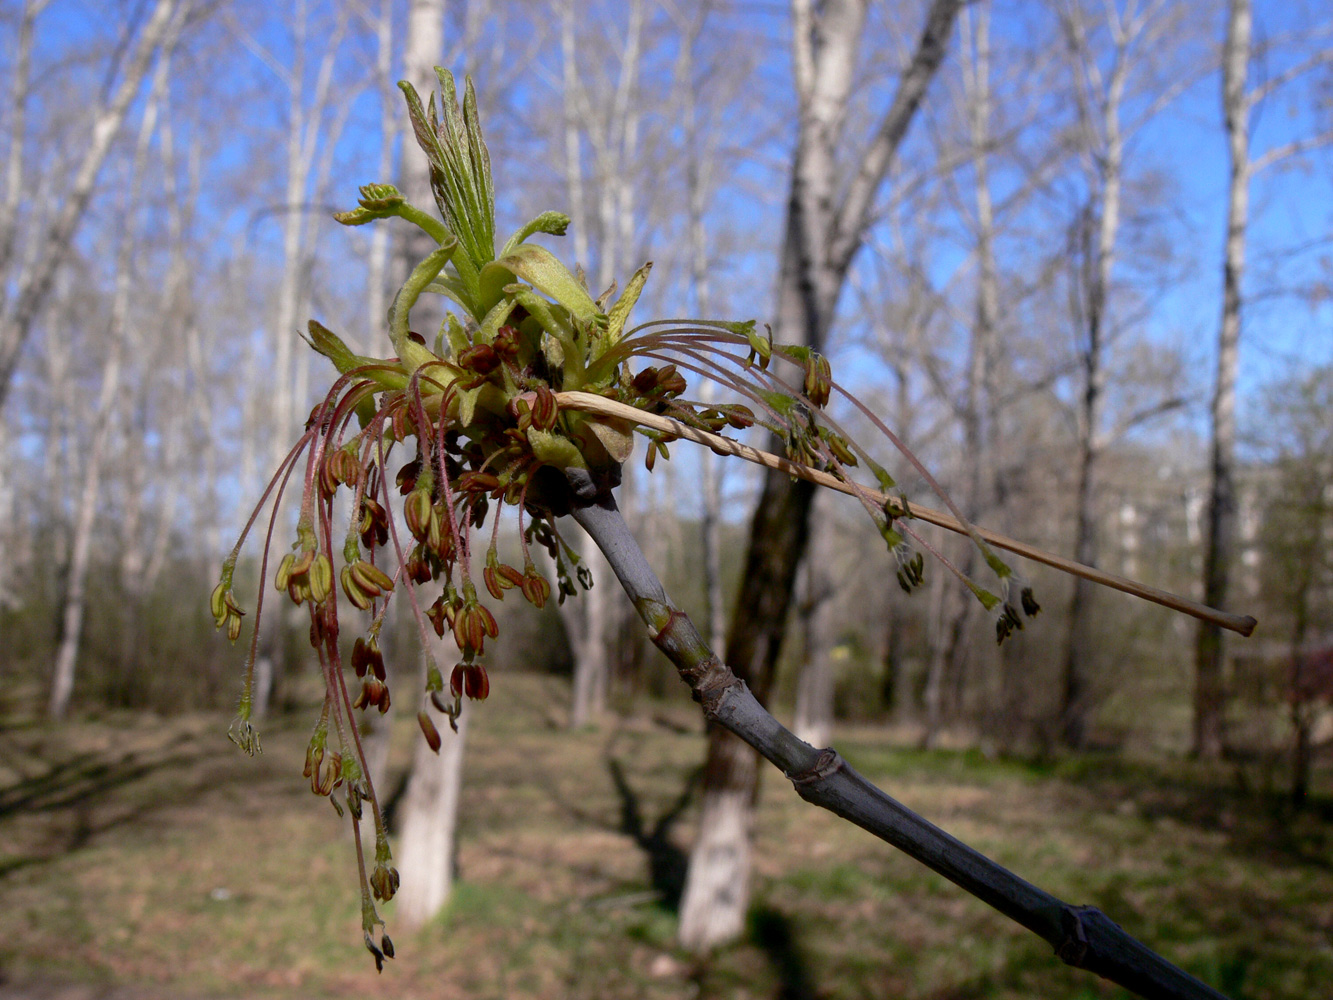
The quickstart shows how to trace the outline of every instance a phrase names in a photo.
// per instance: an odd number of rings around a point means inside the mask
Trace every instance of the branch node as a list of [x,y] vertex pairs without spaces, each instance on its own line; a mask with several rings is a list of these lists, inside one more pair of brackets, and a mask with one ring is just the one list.
[[723,702],[729,693],[740,693],[748,689],[744,681],[737,678],[735,674],[716,656],[710,656],[690,681],[694,700],[700,704],[707,717],[711,720],[716,720],[721,712]]
[[1095,914],[1102,916],[1098,908],[1089,906],[1077,907],[1065,905],[1061,911],[1061,920],[1064,937],[1056,949],[1056,955],[1067,964],[1079,968],[1087,956],[1089,944],[1082,918]]
[[788,778],[798,790],[823,780],[845,767],[845,762],[837,752],[831,748],[823,748],[819,753],[814,763],[805,770],[785,773]]

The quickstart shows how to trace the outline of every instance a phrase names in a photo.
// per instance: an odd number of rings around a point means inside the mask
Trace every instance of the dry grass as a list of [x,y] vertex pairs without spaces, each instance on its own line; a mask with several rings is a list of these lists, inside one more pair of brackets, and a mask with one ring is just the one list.
[[[311,796],[298,776],[309,719],[278,719],[265,729],[265,755],[251,762],[235,753],[217,716],[104,715],[55,728],[10,717],[0,732],[0,997],[35,996],[200,997],[584,997],[987,998],[1120,996],[1124,994],[1058,963],[1042,943],[870,836],[800,802],[777,774],[766,775],[760,808],[755,906],[748,940],[701,963],[674,949],[674,901],[696,810],[684,796],[703,751],[697,714],[685,699],[577,734],[561,729],[567,690],[553,678],[502,674],[474,718],[461,825],[460,882],[448,913],[417,935],[394,932],[399,956],[379,978],[361,947],[350,838],[329,807]],[[1080,760],[1040,768],[956,752],[920,753],[895,747],[883,732],[858,728],[837,742],[852,762],[919,811],[1058,895],[1100,906],[1127,928],[1238,999],[1271,1000],[1327,995],[1333,985],[1333,863],[1330,806],[1293,819],[1228,789],[1225,776],[1186,766]],[[416,724],[404,718],[394,739],[400,771]]]

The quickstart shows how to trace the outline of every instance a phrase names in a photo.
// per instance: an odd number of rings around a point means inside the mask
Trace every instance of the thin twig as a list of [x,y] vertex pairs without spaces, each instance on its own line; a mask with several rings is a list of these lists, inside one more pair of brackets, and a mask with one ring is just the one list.
[[[559,405],[570,409],[622,419],[707,446],[718,454],[736,456],[756,464],[775,469],[849,495],[860,495],[878,505],[886,504],[898,516],[916,518],[960,534],[967,534],[967,527],[948,514],[858,485],[852,485],[830,474],[757,449],[734,440],[692,427],[672,418],[651,414],[615,400],[584,392],[563,392],[556,395]],[[1251,636],[1257,623],[1253,617],[1218,610],[1183,596],[1097,569],[977,526],[976,532],[989,544],[1062,571],[1212,623],[1245,636]]]
[[1227,1000],[1223,995],[1176,967],[1118,927],[1094,907],[1073,906],[1031,884],[925,820],[861,776],[832,749],[819,750],[802,741],[773,718],[748,689],[710,649],[686,614],[672,603],[609,495],[598,504],[573,510],[573,516],[600,548],[649,630],[650,637],[676,667],[709,719],[729,730],[784,772],[802,798],[837,814],[896,847],[1049,942],[1064,962],[1093,972],[1152,1000]]

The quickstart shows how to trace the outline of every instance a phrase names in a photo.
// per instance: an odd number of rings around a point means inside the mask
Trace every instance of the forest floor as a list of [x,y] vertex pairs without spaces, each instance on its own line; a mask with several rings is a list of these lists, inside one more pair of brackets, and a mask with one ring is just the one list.
[[[562,728],[568,686],[556,678],[497,673],[489,702],[474,706],[461,815],[459,881],[447,912],[419,933],[403,932],[385,908],[398,956],[379,977],[360,942],[355,866],[348,830],[299,776],[313,714],[272,719],[264,728],[264,755],[246,760],[225,740],[227,717],[104,712],[59,725],[0,717],[0,1000],[156,1000],[160,998],[696,998],[1101,998],[1127,995],[1094,977],[1062,966],[1046,944],[869,835],[799,800],[779,774],[765,774],[759,811],[754,901],[746,940],[700,961],[674,947],[675,908],[697,811],[696,788],[703,745],[698,712],[685,698],[575,733]],[[1093,904],[1171,959],[1239,1000],[1293,1000],[1333,994],[1333,800],[1325,783],[1312,808],[1294,817],[1258,793],[1237,791],[1234,774],[1177,761],[1148,763],[1093,756],[1039,764],[989,759],[970,751],[917,751],[902,732],[849,726],[834,742],[854,765],[911,807],[1030,880],[1072,902]],[[410,715],[396,721],[393,779],[400,781],[417,727]]]

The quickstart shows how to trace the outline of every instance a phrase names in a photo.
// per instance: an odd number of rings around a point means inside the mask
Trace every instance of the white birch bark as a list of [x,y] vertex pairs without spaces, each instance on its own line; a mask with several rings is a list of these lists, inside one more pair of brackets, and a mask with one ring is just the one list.
[[[1073,299],[1079,331],[1078,360],[1081,378],[1078,420],[1074,558],[1090,566],[1097,561],[1097,466],[1109,436],[1103,427],[1110,344],[1113,331],[1113,278],[1117,260],[1127,139],[1179,94],[1180,81],[1163,88],[1130,122],[1123,121],[1131,71],[1154,58],[1163,40],[1176,30],[1171,13],[1162,2],[1127,6],[1123,11],[1112,5],[1100,6],[1110,44],[1109,70],[1103,72],[1101,58],[1089,36],[1092,29],[1080,4],[1069,3],[1061,19],[1070,59],[1078,130],[1078,153],[1089,194],[1083,217],[1076,222],[1071,256],[1079,262]],[[1063,668],[1061,735],[1067,746],[1083,747],[1098,693],[1091,662],[1096,643],[1092,628],[1093,587],[1080,578],[1074,582]]]
[[[20,16],[15,48],[13,75],[10,90],[10,124],[9,147],[5,165],[3,198],[0,202],[0,276],[8,276],[16,242],[18,214],[23,192],[24,159],[26,147],[27,106],[31,87],[31,60],[35,20],[50,0],[25,0]],[[16,523],[18,496],[16,486],[9,475],[0,474],[0,517],[7,523]],[[11,581],[16,569],[27,562],[11,558],[0,565],[0,608],[18,600],[18,595]],[[0,467],[11,468],[6,422],[0,418]],[[0,282],[0,311],[5,306],[7,282]]]
[[[443,741],[439,754],[432,753],[423,738],[416,739],[412,767],[403,803],[402,831],[396,853],[402,884],[397,897],[397,914],[408,925],[420,925],[431,919],[446,903],[452,888],[456,847],[456,821],[469,712],[465,709],[456,734],[434,713]],[[441,59],[444,46],[445,0],[411,0],[404,44],[404,74],[423,95],[437,87],[434,65]],[[416,145],[404,115],[402,189],[412,202],[425,206],[432,204],[427,161]],[[403,253],[420,255],[420,244],[404,238]],[[422,700],[423,711],[434,712],[426,698]]]
[[458,733],[452,732],[447,720],[425,702],[424,709],[432,714],[441,736],[441,749],[436,755],[422,737],[415,740],[411,773],[405,794],[402,827],[396,854],[401,875],[401,886],[395,898],[397,918],[408,928],[420,927],[439,913],[449,899],[456,871],[456,825],[467,731],[472,708],[466,706],[458,721]]
[[[600,238],[593,292],[598,295],[631,266],[634,207],[634,175],[640,115],[635,97],[640,71],[644,17],[643,0],[632,0],[628,7],[626,33],[621,47],[618,77],[609,108],[600,121],[580,83],[577,57],[576,6],[566,2],[561,9],[562,94],[567,195],[571,206],[576,258],[583,267],[589,267],[588,202],[582,162],[583,131],[588,132],[597,178],[597,208]],[[580,559],[592,576],[594,587],[560,606],[575,660],[569,721],[577,729],[593,721],[605,711],[611,671],[610,630],[614,593],[607,583],[611,576],[600,549],[581,530],[577,547]]]
[[[1222,58],[1223,107],[1229,166],[1226,236],[1223,265],[1223,296],[1217,354],[1217,367],[1210,413],[1212,433],[1209,493],[1203,579],[1204,601],[1215,607],[1225,607],[1229,588],[1229,569],[1235,551],[1237,510],[1234,477],[1234,457],[1236,441],[1235,390],[1238,373],[1243,278],[1251,169],[1249,127],[1251,104],[1248,79],[1253,17],[1250,0],[1231,0],[1228,6],[1228,23]],[[1193,752],[1204,759],[1220,759],[1225,745],[1223,669],[1225,646],[1220,628],[1202,622],[1197,633]]]
[[[1120,112],[1130,63],[1129,48],[1134,39],[1112,10],[1108,17],[1114,48],[1111,70],[1103,89],[1092,90],[1099,78],[1096,55],[1087,41],[1087,30],[1077,5],[1071,5],[1065,24],[1068,45],[1074,56],[1075,94],[1090,201],[1085,218],[1076,223],[1080,246],[1073,252],[1081,262],[1078,303],[1082,328],[1078,353],[1082,378],[1078,430],[1077,484],[1075,498],[1075,559],[1090,566],[1097,560],[1097,509],[1094,481],[1096,465],[1103,446],[1101,422],[1106,384],[1105,360],[1108,304],[1120,218],[1123,152]],[[1061,736],[1066,744],[1079,749],[1084,745],[1093,696],[1091,669],[1091,586],[1076,578],[1070,610],[1070,623],[1065,654]]]
[[115,420],[116,401],[120,390],[125,342],[129,334],[131,295],[136,229],[133,219],[138,206],[149,145],[157,124],[159,101],[166,89],[172,33],[163,39],[164,54],[160,57],[154,83],[142,117],[129,186],[121,207],[121,231],[116,256],[114,289],[107,334],[107,353],[102,367],[100,392],[92,418],[92,438],[82,458],[83,473],[77,502],[55,660],[48,709],[49,716],[58,720],[66,716],[72,696],[87,599],[87,574],[92,553],[93,529],[99,500],[104,463]]
[[[154,461],[145,442],[137,441],[118,456],[118,464],[132,483],[126,493],[122,517],[120,575],[122,587],[137,620],[137,603],[152,588],[165,563],[181,499],[216,533],[218,518],[206,515],[211,505],[204,492],[217,478],[186,476],[184,488],[161,490],[156,512],[148,512],[150,470],[159,481],[180,475],[180,463],[194,439],[211,455],[217,450],[209,414],[213,405],[209,392],[189,392],[190,378],[161,377],[177,364],[183,372],[195,369],[194,385],[207,386],[210,377],[203,372],[200,323],[191,285],[189,232],[200,191],[199,138],[195,138],[187,166],[187,183],[183,193],[179,188],[169,86],[164,83],[160,98],[164,108],[157,131],[168,247],[168,263],[156,309],[157,316],[169,319],[154,332],[167,342],[150,349],[146,331],[133,326],[129,332],[141,356],[171,360],[150,366],[135,386],[140,398],[157,392],[175,401],[175,413],[192,415],[192,419],[173,421],[158,430],[161,446]],[[136,644],[139,622],[125,630],[127,644]],[[151,528],[144,525],[155,514]],[[204,551],[217,552],[220,544]],[[200,432],[193,440],[192,429]]]
[[[394,140],[398,131],[395,125],[401,97],[393,81],[393,5],[391,0],[382,0],[373,26],[376,34],[376,84],[381,96],[381,129],[378,179],[387,180],[392,174]],[[363,347],[367,354],[374,357],[386,325],[388,298],[388,268],[390,249],[390,227],[385,224],[372,227],[367,273],[367,339]]]
[[[346,13],[340,10],[334,30],[317,42],[320,58],[313,88],[306,84],[306,60],[310,37],[310,6],[306,0],[293,4],[291,60],[289,65],[246,33],[241,40],[278,78],[286,90],[285,180],[282,207],[282,266],[274,324],[274,350],[270,369],[259,382],[268,386],[264,424],[269,430],[265,469],[277,469],[288,449],[287,431],[297,425],[309,386],[308,352],[296,351],[302,316],[308,311],[309,287],[307,248],[317,236],[319,220],[307,210],[306,201],[311,191],[320,192],[333,157],[317,155],[327,146],[334,146],[351,102],[344,101],[334,112],[332,127],[324,127],[334,93],[334,69],[346,26]],[[258,722],[267,715],[283,644],[269,637],[255,663],[253,687],[253,715]],[[301,628],[302,611],[290,608],[285,615],[293,628]]]
[[[10,90],[10,138],[5,170],[5,187],[3,201],[0,201],[0,275],[7,275],[16,241],[18,213],[23,194],[24,159],[26,147],[27,106],[31,89],[31,60],[35,22],[50,0],[26,0],[20,17],[14,61],[13,77]],[[5,302],[6,289],[0,285],[0,306]]]
[[[705,217],[711,161],[698,120],[698,95],[695,77],[694,49],[704,29],[709,8],[705,5],[700,8],[681,41],[676,73],[682,108],[682,122],[687,141],[686,169],[688,225],[691,283],[694,296],[694,315],[702,319],[710,316],[710,258]],[[714,649],[724,648],[727,612],[723,590],[721,564],[722,474],[725,466],[711,451],[701,450],[698,456],[700,467],[699,493],[701,501],[700,533],[703,579],[709,640]],[[708,405],[716,395],[714,383],[704,379],[699,386],[700,400]]]
[[[840,188],[837,160],[867,7],[866,0],[836,0],[816,5],[810,0],[792,0],[793,60],[799,123],[779,275],[774,331],[777,340],[821,350],[852,260],[872,220],[875,199],[927,88],[942,60],[960,0],[934,0],[926,15],[926,24],[890,104],[844,190]],[[731,808],[752,809],[758,773],[755,754],[722,730],[710,731],[699,838],[691,854],[681,906],[680,938],[690,948],[703,952],[725,941],[743,924],[750,879],[748,846],[735,840],[748,835],[749,823],[726,820]],[[737,609],[728,636],[726,662],[764,701],[771,686],[796,570],[804,550],[812,490],[769,475],[756,510]],[[724,832],[732,838],[724,845],[718,841]]]
[[[1229,571],[1237,546],[1237,507],[1235,481],[1236,420],[1235,413],[1243,307],[1243,289],[1251,180],[1260,172],[1294,156],[1333,144],[1333,129],[1295,138],[1253,156],[1250,133],[1252,113],[1263,101],[1315,70],[1333,63],[1333,46],[1316,50],[1251,86],[1248,67],[1254,55],[1252,6],[1250,0],[1231,0],[1222,57],[1222,103],[1229,164],[1226,235],[1223,258],[1223,295],[1219,331],[1215,383],[1210,412],[1212,433],[1203,580],[1204,601],[1214,607],[1226,607],[1230,586]],[[1201,622],[1196,639],[1193,752],[1200,757],[1217,759],[1225,748],[1224,636],[1219,628]]]
[[807,558],[804,565],[805,591],[800,606],[803,629],[804,653],[798,679],[792,729],[800,738],[817,747],[829,746],[834,718],[834,676],[832,652],[835,625],[834,616],[836,586],[826,564],[829,538],[817,525],[813,529]]

